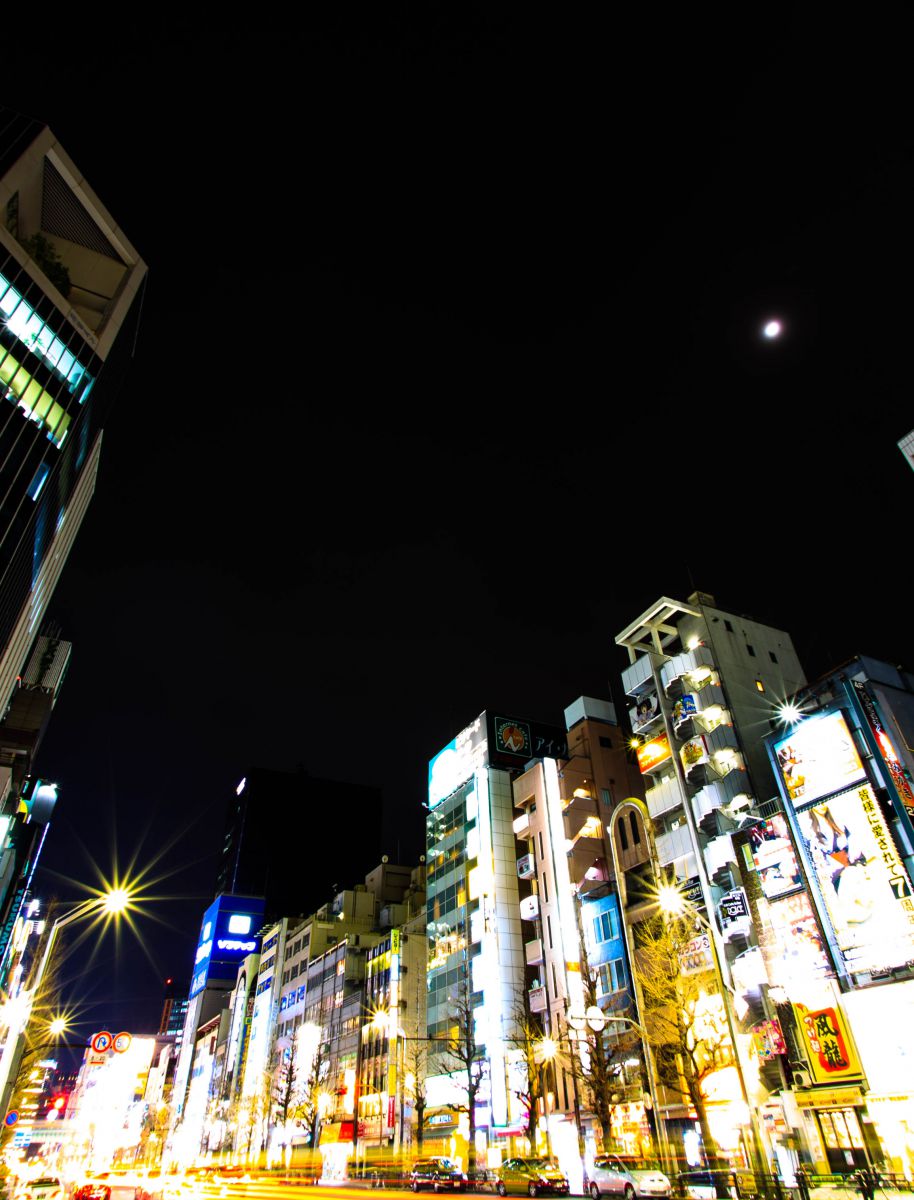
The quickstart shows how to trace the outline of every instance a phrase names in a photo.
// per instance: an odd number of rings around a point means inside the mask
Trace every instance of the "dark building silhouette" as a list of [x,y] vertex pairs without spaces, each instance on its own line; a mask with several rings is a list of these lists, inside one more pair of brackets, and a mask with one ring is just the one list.
[[381,857],[382,795],[378,788],[313,777],[303,770],[288,772],[257,768],[246,772],[229,804],[215,893],[265,896],[267,919],[315,911],[337,888],[368,873]]
[[0,106],[0,978],[7,966],[10,936],[25,901],[56,800],[56,785],[34,777],[34,759],[67,669],[71,647],[47,617],[50,602],[94,492],[106,419],[133,353],[147,267],[48,127]]

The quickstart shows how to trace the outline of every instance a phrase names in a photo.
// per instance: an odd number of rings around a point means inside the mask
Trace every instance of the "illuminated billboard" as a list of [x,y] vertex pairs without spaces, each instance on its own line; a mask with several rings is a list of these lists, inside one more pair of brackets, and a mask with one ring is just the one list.
[[647,773],[671,758],[672,753],[667,733],[664,733],[639,745],[636,749],[638,765],[642,775]]
[[810,803],[865,779],[865,772],[846,721],[841,712],[834,711],[804,719],[785,736],[774,743],[774,751],[779,770],[790,799],[798,806]]
[[806,859],[814,874],[840,951],[851,972],[883,972],[914,961],[914,900],[910,879],[871,788],[865,784],[796,813]]
[[486,712],[489,765],[511,768],[524,767],[531,759],[544,758],[568,758],[567,735],[563,728]]
[[429,762],[428,780],[429,808],[433,809],[473,776],[477,768],[487,763],[487,746],[485,714],[481,714],[473,723],[463,730]]
[[192,998],[204,989],[210,979],[233,979],[240,963],[249,954],[260,950],[260,930],[264,920],[264,898],[227,895],[220,895],[204,913],[196,952],[189,997]]
[[523,769],[534,758],[568,758],[567,733],[560,727],[484,712],[430,761],[428,774],[429,808],[433,809],[462,785],[472,778],[477,768],[489,765],[510,770]]
[[876,705],[861,681],[854,681],[855,694],[864,712],[871,732],[899,800],[910,818],[914,821],[914,792],[905,765],[899,757],[885,727]]
[[815,1083],[824,1083],[862,1078],[862,1069],[854,1047],[846,1021],[837,1007],[833,1006],[811,1010],[806,1005],[797,1003],[793,1005],[797,1028],[800,1030],[802,1043]]
[[753,827],[749,833],[753,860],[764,895],[770,901],[802,886],[802,878],[786,818],[783,814],[775,814],[772,818]]

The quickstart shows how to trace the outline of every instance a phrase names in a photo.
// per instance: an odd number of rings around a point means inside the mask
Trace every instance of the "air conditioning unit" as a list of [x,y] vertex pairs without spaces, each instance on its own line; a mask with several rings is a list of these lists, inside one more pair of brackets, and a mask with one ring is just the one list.
[[811,1086],[811,1079],[809,1073],[803,1070],[795,1070],[792,1071],[793,1087],[807,1087]]

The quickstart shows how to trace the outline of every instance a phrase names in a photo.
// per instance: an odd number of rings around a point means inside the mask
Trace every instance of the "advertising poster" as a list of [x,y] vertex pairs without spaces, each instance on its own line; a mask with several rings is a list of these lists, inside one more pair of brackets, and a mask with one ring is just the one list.
[[703,764],[707,764],[710,760],[707,744],[703,735],[699,735],[686,741],[680,749],[680,757],[686,776],[695,767]]
[[788,735],[775,743],[774,748],[778,766],[790,799],[798,806],[809,803],[847,787],[865,778],[865,773],[843,713],[835,711],[804,719],[792,729]]
[[793,1004],[796,1023],[815,1083],[824,1083],[862,1078],[862,1069],[852,1043],[847,1025],[836,1006],[812,1010],[802,1004]]
[[643,775],[671,757],[672,753],[668,736],[664,733],[638,746],[636,752],[639,769]]
[[864,785],[797,813],[806,858],[816,877],[835,936],[850,972],[883,972],[914,960],[914,900],[910,881],[871,788]]
[[685,693],[674,705],[672,711],[672,720],[677,726],[683,722],[695,716],[697,712],[696,697],[691,693]]
[[753,860],[764,895],[769,900],[773,900],[802,886],[802,878],[786,818],[783,814],[775,814],[771,819],[754,827],[750,832]]
[[683,975],[695,974],[712,970],[714,966],[709,934],[701,934],[693,938],[682,947],[679,955],[681,971]]
[[651,693],[639,699],[635,708],[632,713],[632,726],[633,732],[637,732],[652,721],[660,710],[657,694]]
[[788,1052],[779,1021],[775,1019],[763,1021],[752,1027],[753,1046],[761,1062],[770,1062],[780,1055],[784,1055]]
[[833,975],[825,944],[807,893],[799,892],[767,905],[768,925],[773,935],[763,946],[763,952],[770,981],[774,984],[801,986],[805,981],[814,982]]

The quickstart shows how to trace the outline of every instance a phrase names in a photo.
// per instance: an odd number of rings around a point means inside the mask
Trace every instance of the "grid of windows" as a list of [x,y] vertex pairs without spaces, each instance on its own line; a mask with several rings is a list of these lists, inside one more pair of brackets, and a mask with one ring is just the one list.
[[[62,445],[69,430],[71,415],[65,407],[64,397],[69,393],[81,404],[85,401],[94,382],[94,378],[49,324],[11,283],[6,276],[0,273],[0,386],[5,397],[20,408],[25,415],[45,431],[48,439],[58,448]],[[33,356],[34,365],[28,360]]]

